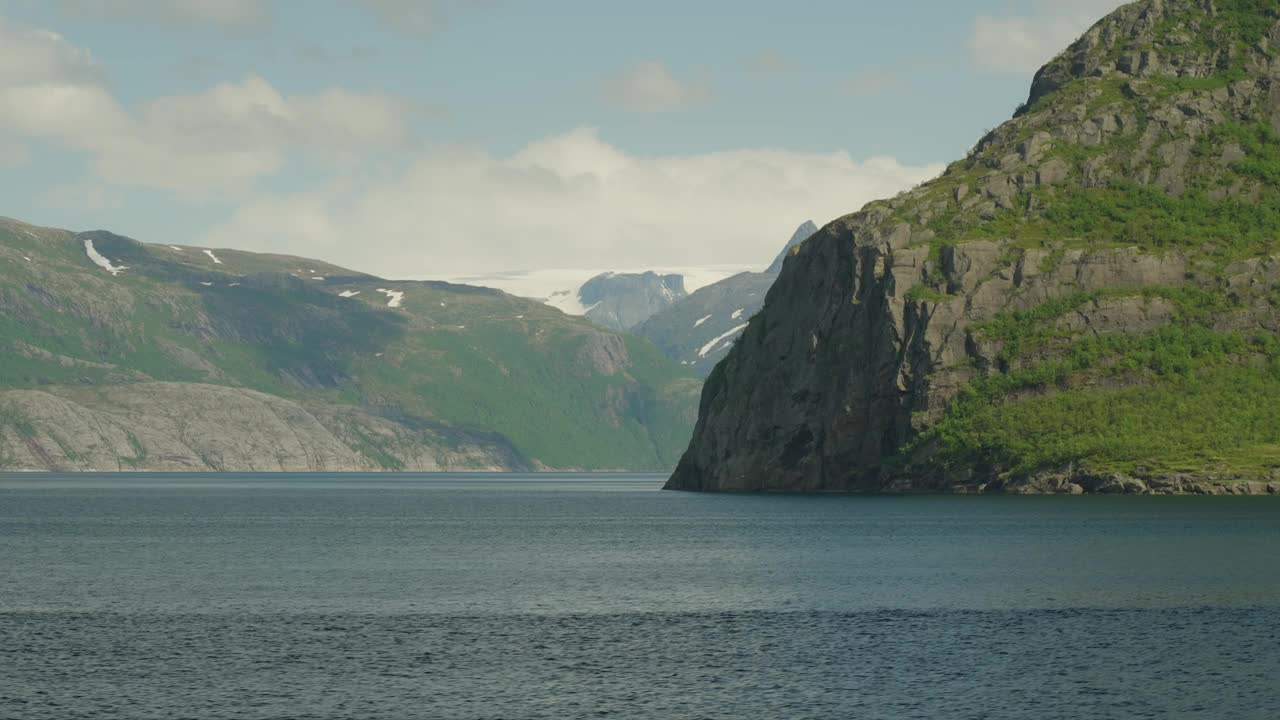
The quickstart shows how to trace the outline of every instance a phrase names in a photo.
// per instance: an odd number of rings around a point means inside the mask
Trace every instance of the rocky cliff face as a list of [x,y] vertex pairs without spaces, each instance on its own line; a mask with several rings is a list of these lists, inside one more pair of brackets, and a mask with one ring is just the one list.
[[785,246],[765,272],[766,274],[776,276],[781,272],[785,259],[790,255],[793,248],[801,244],[810,237],[818,232],[819,228],[811,221],[807,221],[799,226]]
[[1280,293],[1280,4],[1271,0],[1145,0],[1118,9],[1037,74],[1027,104],[934,182],[831,223],[791,253],[760,314],[706,383],[694,439],[667,487],[692,490],[848,492],[1280,492],[1280,352],[1275,341]]
[[501,436],[451,428],[441,424],[416,428],[351,407],[321,404],[307,409],[297,402],[247,389],[188,383],[135,383],[92,390],[64,388],[0,392],[0,406],[11,422],[0,422],[0,468],[10,471],[150,471],[173,472],[234,471],[257,472],[370,472],[387,470],[387,461],[393,457],[395,469],[414,472],[434,472],[455,470],[528,471],[536,468]]

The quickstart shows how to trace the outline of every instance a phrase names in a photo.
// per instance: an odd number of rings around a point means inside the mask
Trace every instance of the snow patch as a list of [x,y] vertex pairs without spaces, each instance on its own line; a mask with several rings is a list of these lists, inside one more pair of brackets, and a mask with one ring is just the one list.
[[211,282],[202,282],[198,283],[206,287],[210,287],[214,284]]
[[224,264],[215,254],[212,250],[207,249],[202,251],[216,264]]
[[184,252],[183,248],[176,246],[172,246],[172,245],[168,247],[175,251],[180,252]]
[[732,320],[736,320],[740,319],[745,311],[745,308],[741,308],[732,313],[731,318]]
[[401,306],[405,294],[404,292],[379,288],[377,291],[386,295],[389,299],[387,306],[391,308],[397,308]]
[[322,276],[316,276],[309,279],[314,280],[323,281],[327,279],[326,278]]
[[589,280],[601,274],[640,273],[651,271],[661,274],[683,274],[686,292],[692,293],[701,288],[742,272],[752,270],[753,266],[737,265],[718,265],[713,266],[676,268],[656,267],[625,269],[614,268],[609,273],[602,269],[551,269],[503,272],[485,275],[454,276],[442,278],[450,282],[496,288],[518,297],[533,299],[556,308],[569,315],[584,315],[590,309],[583,306],[578,295],[580,288]]
[[116,266],[108,259],[100,254],[96,249],[92,239],[84,239],[84,245],[87,255],[92,262],[116,277],[120,272],[129,269],[125,266]]
[[24,260],[25,260],[28,262],[33,262],[31,258],[27,256],[22,256]]
[[699,357],[704,358],[722,342],[734,336],[746,328],[748,324],[742,324],[717,337],[702,347],[698,353]]
[[38,235],[30,231],[24,230],[23,232],[32,237],[38,239],[40,239]]
[[698,327],[705,323],[710,319],[711,319],[712,315],[708,315],[703,317],[696,321],[693,327],[697,328]]
[[346,290],[339,293],[339,297],[348,298],[354,297],[360,294],[360,291]]

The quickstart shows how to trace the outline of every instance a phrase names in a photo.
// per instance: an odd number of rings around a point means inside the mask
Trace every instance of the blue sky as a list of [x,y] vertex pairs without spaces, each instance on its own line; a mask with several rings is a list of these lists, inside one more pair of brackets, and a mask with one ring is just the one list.
[[1018,0],[768,3],[743,1],[610,3],[564,0],[0,0],[0,189],[7,201],[0,214],[72,229],[106,228],[147,241],[203,244],[309,255],[389,275],[425,277],[550,268],[765,264],[798,223],[811,217],[820,224],[934,174],[1023,100],[1033,70],[1118,2],[1111,0]]

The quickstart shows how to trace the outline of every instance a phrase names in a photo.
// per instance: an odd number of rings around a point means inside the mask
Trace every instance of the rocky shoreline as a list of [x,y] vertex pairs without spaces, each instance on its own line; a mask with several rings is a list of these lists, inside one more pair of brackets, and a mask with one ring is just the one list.
[[1242,496],[1280,495],[1280,480],[1235,479],[1207,477],[1185,474],[1159,475],[1140,477],[1120,473],[1102,474],[1072,474],[1059,473],[1039,475],[1019,480],[999,480],[973,485],[957,485],[950,488],[953,494],[1063,494],[1188,495]]

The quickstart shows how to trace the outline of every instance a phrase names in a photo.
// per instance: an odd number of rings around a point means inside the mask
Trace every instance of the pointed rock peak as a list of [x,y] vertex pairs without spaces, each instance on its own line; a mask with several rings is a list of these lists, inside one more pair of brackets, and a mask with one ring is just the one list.
[[807,220],[799,226],[782,251],[766,271],[767,274],[776,274],[780,273],[785,260],[792,248],[802,243],[818,231],[818,228],[812,220]]

